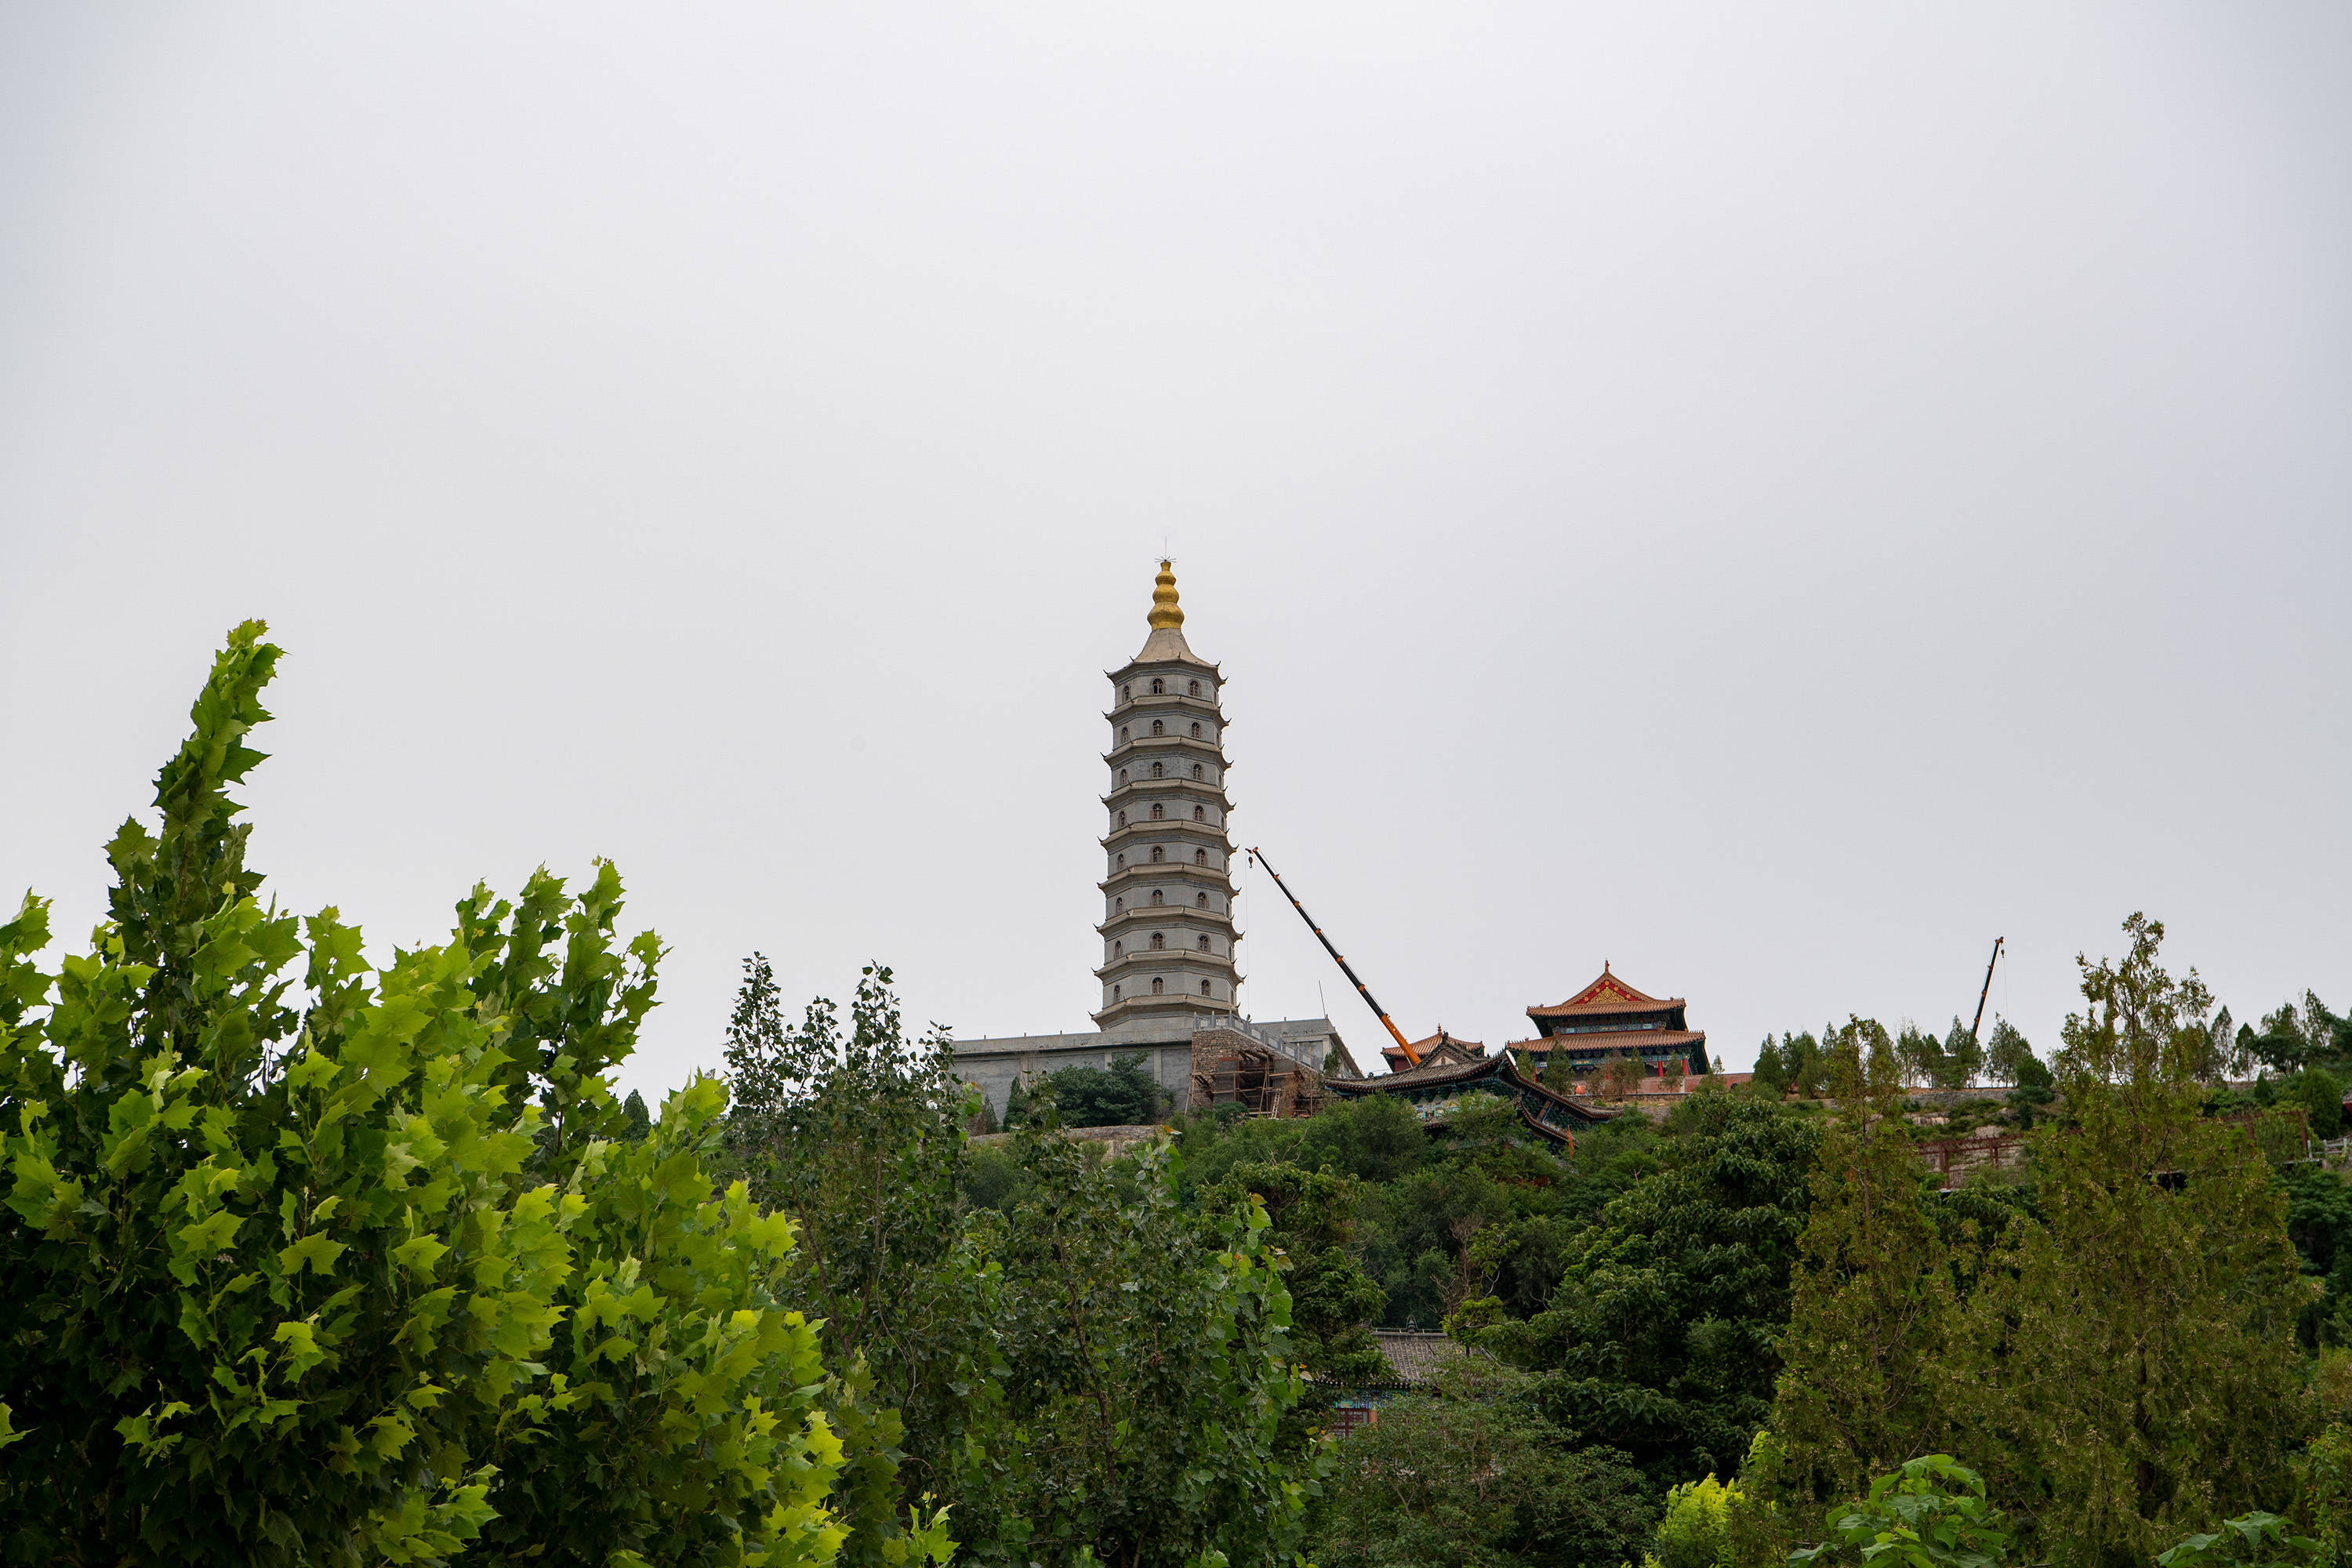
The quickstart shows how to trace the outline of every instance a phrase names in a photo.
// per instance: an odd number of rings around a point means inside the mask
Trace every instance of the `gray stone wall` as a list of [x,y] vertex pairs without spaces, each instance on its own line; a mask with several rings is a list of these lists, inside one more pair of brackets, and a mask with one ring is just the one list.
[[1014,1081],[1073,1067],[1109,1068],[1113,1058],[1137,1050],[1145,1053],[1147,1072],[1172,1097],[1177,1112],[1189,1109],[1192,1041],[1196,1030],[1239,1026],[1264,1044],[1330,1076],[1356,1078],[1361,1074],[1328,1018],[1252,1022],[1209,1015],[1188,1014],[1163,1017],[1118,1030],[976,1039],[954,1045],[957,1075],[980,1086],[993,1114],[1001,1119]]

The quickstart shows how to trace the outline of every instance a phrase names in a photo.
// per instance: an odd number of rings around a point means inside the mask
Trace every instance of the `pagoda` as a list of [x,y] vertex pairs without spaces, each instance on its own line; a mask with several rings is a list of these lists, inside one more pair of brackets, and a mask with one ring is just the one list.
[[1705,1033],[1687,1028],[1685,999],[1651,997],[1614,975],[1605,961],[1602,974],[1566,1001],[1553,1005],[1530,1005],[1526,1012],[1539,1032],[1535,1038],[1509,1043],[1506,1050],[1530,1058],[1539,1068],[1549,1063],[1554,1051],[1563,1052],[1573,1076],[1580,1080],[1597,1076],[1611,1058],[1629,1058],[1638,1062],[1644,1077],[1709,1073]]
[[1171,562],[1163,560],[1155,584],[1147,639],[1132,660],[1109,673],[1111,748],[1102,758],[1109,772],[1103,879],[1101,1007],[1093,1017],[1107,1031],[1140,1018],[1237,1012],[1238,974],[1233,900],[1220,668],[1196,656],[1186,643]]
[[1226,769],[1222,669],[1191,650],[1171,561],[1161,560],[1148,616],[1148,637],[1131,659],[1104,674],[1110,684],[1106,792],[1099,796],[1102,871],[1097,996],[1090,1030],[959,1039],[952,1047],[958,1074],[982,1090],[992,1114],[1004,1114],[1015,1086],[1070,1068],[1107,1068],[1137,1056],[1178,1110],[1230,1102],[1274,1115],[1301,1114],[1314,1105],[1317,1084],[1361,1074],[1328,1018],[1256,1020],[1240,1012]]

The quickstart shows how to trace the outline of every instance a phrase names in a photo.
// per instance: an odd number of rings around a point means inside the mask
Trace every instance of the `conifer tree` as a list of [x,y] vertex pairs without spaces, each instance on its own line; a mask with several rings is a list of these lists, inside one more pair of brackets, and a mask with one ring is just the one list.
[[1819,1504],[1862,1494],[1874,1476],[1948,1444],[1947,1373],[1939,1361],[1958,1327],[1958,1307],[1945,1240],[1921,1202],[1926,1173],[1890,1088],[1862,1102],[1848,1102],[1824,1135],[1811,1177],[1812,1206],[1793,1278],[1791,1321],[1780,1347],[1786,1368],[1779,1385],[1771,1428],[1780,1448],[1776,1501],[1801,1521],[1816,1517]]
[[2286,1232],[2284,1200],[2242,1128],[2203,1119],[2186,1050],[2202,1037],[2210,997],[2193,972],[2177,981],[2158,963],[2162,925],[2136,913],[2124,925],[2131,944],[2121,962],[2081,963],[2087,1012],[2067,1018],[2059,1070],[2067,1121],[2039,1131],[2034,1152],[2042,1224],[2020,1226],[2014,1252],[1971,1301],[1969,1331],[1957,1338],[1964,1378],[1983,1392],[1980,1442],[2014,1451],[2013,1499],[2036,1519],[2040,1546],[2063,1568],[2144,1563],[2181,1534],[2262,1507],[2283,1505],[2288,1455],[2312,1425],[2294,1327],[2312,1292]]

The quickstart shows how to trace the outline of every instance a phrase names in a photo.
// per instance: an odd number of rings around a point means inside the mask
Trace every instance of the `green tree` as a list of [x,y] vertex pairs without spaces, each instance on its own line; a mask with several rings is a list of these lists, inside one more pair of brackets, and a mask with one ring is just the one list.
[[1683,1129],[1663,1149],[1661,1168],[1613,1200],[1569,1244],[1563,1276],[1548,1306],[1523,1322],[1502,1322],[1480,1331],[1478,1342],[1543,1375],[1538,1385],[1557,1421],[1631,1455],[1658,1486],[1735,1471],[1768,1414],[1780,1363],[1776,1344],[1790,1315],[1790,1274],[1810,1205],[1809,1177],[1820,1132],[1796,1109],[1745,1097],[1702,1091],[1676,1109]]
[[1784,1363],[1770,1425],[1780,1449],[1776,1490],[1790,1517],[1801,1517],[1821,1502],[1864,1493],[1874,1476],[1948,1442],[1952,1405],[1947,1356],[1959,1327],[1959,1305],[1946,1241],[1922,1203],[1923,1188],[1931,1184],[1891,1094],[1849,1104],[1823,1135],[1811,1176],[1811,1206],[1793,1278],[1791,1317],[1779,1348]]
[[730,1016],[725,1056],[738,1100],[727,1139],[756,1200],[791,1217],[800,1231],[789,1289],[812,1318],[822,1320],[850,1471],[842,1510],[851,1532],[843,1555],[852,1564],[887,1560],[934,1520],[920,1500],[955,1507],[959,1520],[982,1528],[991,1503],[982,1475],[1003,1425],[991,1323],[998,1310],[995,1281],[961,1218],[971,1091],[954,1074],[951,1048],[941,1031],[910,1041],[885,966],[862,970],[845,1031],[832,1000],[812,1001],[798,1026],[787,1026],[768,961],[753,953]]
[[1180,1204],[1171,1150],[1156,1143],[1121,1169],[1081,1143],[1030,1124],[1014,1135],[1016,1157],[1036,1180],[1033,1194],[1000,1226],[986,1215],[991,1260],[1003,1281],[992,1321],[1010,1426],[1006,1440],[991,1447],[983,1467],[997,1509],[991,1531],[971,1531],[966,1552],[975,1563],[1076,1564],[1098,1562],[1157,1568],[1211,1563],[1272,1565],[1296,1556],[1318,1456],[1286,1446],[1282,1418],[1304,1393],[1288,1332],[1292,1310],[1264,1204],[1252,1198],[1238,1215],[1195,1214]]
[[2294,1086],[2294,1101],[2305,1110],[2312,1136],[2330,1140],[2339,1135],[2344,1128],[2343,1085],[2332,1075],[2318,1067],[2308,1067],[2298,1076]]
[[1448,1373],[1436,1393],[1384,1405],[1377,1424],[1357,1429],[1339,1442],[1317,1510],[1313,1558],[1326,1568],[1517,1568],[1517,1564],[1615,1565],[1636,1555],[1655,1517],[1638,1472],[1609,1448],[1586,1446],[1550,1416],[1532,1384],[1465,1360]]
[[1730,1568],[1735,1561],[1734,1521],[1743,1503],[1739,1485],[1720,1483],[1712,1473],[1701,1480],[1675,1486],[1667,1492],[1664,1514],[1654,1533],[1652,1552],[1643,1557],[1643,1568]]
[[1936,1088],[1945,1089],[1960,1089],[1973,1086],[1983,1068],[1983,1052],[1977,1036],[1955,1016],[1941,1047],[1937,1068],[1932,1079]]
[[1984,1053],[1986,1066],[1994,1081],[2016,1086],[2037,1082],[2047,1088],[2048,1075],[2025,1036],[2005,1019],[1997,1016]]
[[1900,1082],[1905,1087],[1937,1083],[1948,1070],[1943,1042],[1930,1033],[1906,1020],[1893,1041],[1893,1050]]
[[1326,1384],[1342,1386],[1378,1380],[1389,1368],[1367,1325],[1378,1320],[1386,1303],[1386,1293],[1365,1274],[1355,1255],[1360,1196],[1357,1180],[1325,1171],[1307,1172],[1295,1164],[1253,1162],[1237,1166],[1227,1177],[1219,1205],[1243,1210],[1253,1194],[1264,1205],[1271,1222],[1269,1239],[1282,1249],[1287,1264],[1286,1283],[1292,1298],[1292,1342],[1300,1366]]
[[2167,1540],[2260,1505],[2284,1486],[2289,1452],[2311,1427],[2294,1328],[2310,1295],[2285,1230],[2285,1205],[2264,1161],[2237,1128],[2204,1120],[2183,1047],[2200,1031],[2210,999],[2193,973],[2176,981],[2158,963],[2162,925],[2136,913],[2124,926],[2131,945],[2121,962],[2081,963],[2087,1011],[2068,1018],[2060,1058],[2068,1125],[2042,1129],[2032,1150],[2042,1224],[2019,1226],[2010,1256],[1972,1297],[1969,1331],[1958,1338],[1968,1378],[1987,1395],[1974,1412],[1988,1444],[2014,1455],[2018,1505],[2035,1516],[2040,1547],[2063,1565],[2144,1563]]
[[1062,1126],[1076,1127],[1149,1125],[1159,1121],[1171,1107],[1171,1099],[1145,1069],[1145,1052],[1115,1054],[1108,1068],[1083,1067],[1065,1068],[1049,1075]]
[[[625,1563],[640,1541],[677,1563],[828,1562],[837,1537],[824,1503],[836,1468],[832,1436],[810,1393],[814,1341],[768,1289],[791,1232],[751,1213],[740,1191],[716,1200],[694,1163],[694,1138],[715,1112],[708,1085],[672,1103],[671,1135],[622,1154],[610,1140],[624,1116],[608,1080],[652,1001],[656,941],[613,942],[621,883],[608,865],[578,897],[541,871],[513,908],[475,892],[448,943],[400,952],[378,972],[332,908],[302,921],[264,904],[232,791],[263,758],[247,743],[279,654],[254,621],[233,632],[192,712],[194,733],[157,777],[158,828],[130,820],[108,848],[117,879],[90,951],[42,973],[47,906],[31,896],[0,935],[0,1122],[9,1170],[0,1223],[0,1289],[12,1311],[0,1348],[0,1393],[17,1429],[0,1491],[0,1537],[17,1558],[62,1563],[436,1563],[460,1552],[498,1561],[508,1525],[597,1511],[621,1527],[598,1551]],[[579,1336],[623,1279],[608,1336]],[[668,1185],[650,1201],[618,1189],[659,1175]],[[646,1335],[674,1365],[643,1373]]]

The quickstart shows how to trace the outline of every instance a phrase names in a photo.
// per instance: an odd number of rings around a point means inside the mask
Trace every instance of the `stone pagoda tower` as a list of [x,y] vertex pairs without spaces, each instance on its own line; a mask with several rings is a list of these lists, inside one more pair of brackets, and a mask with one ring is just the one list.
[[1104,882],[1102,1007],[1094,1019],[1106,1031],[1186,1016],[1234,1013],[1238,985],[1234,930],[1219,668],[1194,656],[1185,640],[1171,563],[1163,560],[1156,583],[1148,638],[1131,662],[1108,675],[1112,686],[1111,749],[1104,758],[1110,773]]

